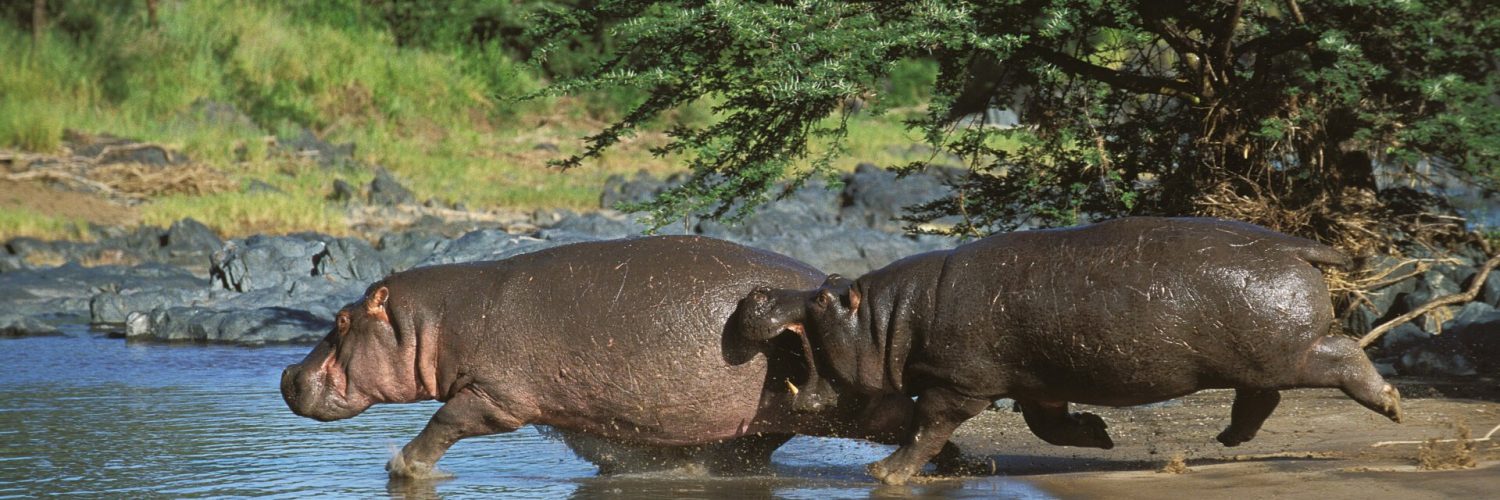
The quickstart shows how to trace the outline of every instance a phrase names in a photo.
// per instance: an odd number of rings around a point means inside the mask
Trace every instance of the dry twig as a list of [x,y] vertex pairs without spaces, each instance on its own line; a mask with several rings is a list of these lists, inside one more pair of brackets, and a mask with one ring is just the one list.
[[1500,253],[1486,261],[1474,277],[1467,291],[1436,298],[1409,312],[1380,325],[1369,332],[1360,341],[1360,347],[1366,347],[1380,338],[1383,334],[1399,325],[1410,321],[1439,307],[1471,301],[1477,297],[1482,289],[1490,272],[1500,265]]

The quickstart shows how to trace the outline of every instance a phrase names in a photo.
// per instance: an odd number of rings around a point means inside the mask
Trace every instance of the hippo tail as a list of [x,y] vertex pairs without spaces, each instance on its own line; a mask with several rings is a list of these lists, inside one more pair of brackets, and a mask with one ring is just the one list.
[[1352,263],[1351,259],[1341,252],[1331,247],[1308,240],[1301,240],[1293,248],[1293,253],[1299,258],[1311,264],[1348,268]]

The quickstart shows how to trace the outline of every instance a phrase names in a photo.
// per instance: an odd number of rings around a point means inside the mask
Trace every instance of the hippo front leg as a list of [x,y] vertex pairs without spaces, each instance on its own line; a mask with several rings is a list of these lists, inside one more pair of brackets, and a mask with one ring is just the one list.
[[1114,444],[1107,431],[1107,426],[1101,418],[1094,414],[1086,412],[1068,413],[1068,402],[1025,400],[1018,400],[1017,403],[1029,428],[1036,436],[1053,445],[1112,449]]
[[387,463],[386,468],[392,478],[421,478],[434,476],[434,466],[452,445],[465,438],[513,431],[524,425],[525,421],[501,409],[489,399],[466,389],[448,401],[436,412],[422,431]]
[[917,400],[912,430],[898,450],[886,458],[869,465],[868,470],[877,479],[884,483],[895,485],[903,484],[941,451],[948,442],[950,436],[959,425],[983,411],[990,403],[989,399],[967,397],[944,388],[931,388],[921,392]]

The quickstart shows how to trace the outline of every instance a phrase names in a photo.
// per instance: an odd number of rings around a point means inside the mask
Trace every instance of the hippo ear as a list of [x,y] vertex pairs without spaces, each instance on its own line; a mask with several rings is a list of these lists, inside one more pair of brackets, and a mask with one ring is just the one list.
[[389,292],[387,287],[381,286],[371,293],[366,302],[367,310],[369,314],[376,316],[384,317]]

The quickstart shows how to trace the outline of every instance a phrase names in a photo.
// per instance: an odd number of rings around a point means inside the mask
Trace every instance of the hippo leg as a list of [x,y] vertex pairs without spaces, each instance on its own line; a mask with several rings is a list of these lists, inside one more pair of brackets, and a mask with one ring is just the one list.
[[434,465],[454,443],[464,438],[514,431],[525,424],[525,420],[497,407],[490,399],[465,390],[453,397],[436,412],[422,431],[387,463],[386,467],[392,478],[416,478],[432,476]]
[[724,443],[716,449],[709,469],[716,474],[732,474],[765,473],[770,471],[771,458],[774,451],[791,439],[794,435],[788,434],[745,435]]
[[1366,407],[1398,423],[1402,420],[1399,391],[1382,378],[1354,339],[1341,335],[1327,335],[1315,342],[1297,373],[1299,378],[1296,385],[1303,387],[1336,387]]
[[1279,404],[1280,396],[1278,391],[1270,389],[1250,389],[1242,388],[1237,389],[1231,412],[1231,424],[1215,438],[1226,447],[1233,447],[1254,438],[1264,422]]
[[918,397],[913,422],[915,426],[895,453],[868,466],[871,475],[884,483],[895,485],[903,484],[941,451],[953,432],[960,424],[983,411],[990,403],[990,399],[967,397],[945,388],[937,387],[923,390]]
[[[882,444],[892,444],[899,445],[909,433],[909,428],[916,405],[909,397],[902,395],[891,395],[871,401],[856,420],[861,422],[861,431],[855,437]],[[951,442],[947,442],[932,461],[938,474],[947,475],[975,475],[993,471],[992,463],[987,460],[982,462],[969,459],[963,453],[961,448]]]
[[1020,400],[1018,405],[1029,428],[1036,436],[1053,445],[1111,449],[1114,445],[1106,430],[1107,426],[1101,418],[1094,414],[1086,412],[1068,413],[1068,402],[1049,402],[1030,400]]

